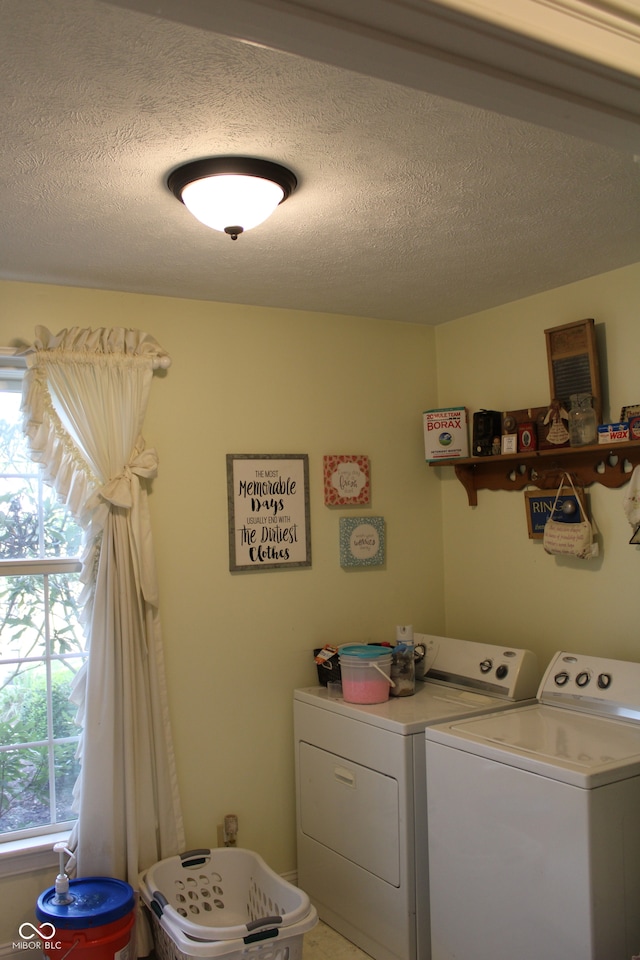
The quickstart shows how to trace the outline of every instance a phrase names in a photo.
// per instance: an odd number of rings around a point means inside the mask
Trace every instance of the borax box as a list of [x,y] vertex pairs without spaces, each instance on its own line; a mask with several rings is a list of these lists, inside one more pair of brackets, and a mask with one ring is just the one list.
[[425,460],[432,461],[465,457],[469,457],[468,424],[467,408],[463,407],[451,407],[425,411],[423,415],[425,448]]

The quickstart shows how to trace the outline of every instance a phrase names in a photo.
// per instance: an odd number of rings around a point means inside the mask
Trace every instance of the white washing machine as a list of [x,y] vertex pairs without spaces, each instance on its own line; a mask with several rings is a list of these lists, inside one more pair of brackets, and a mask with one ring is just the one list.
[[415,643],[426,643],[426,677],[413,696],[393,698],[382,704],[362,705],[329,698],[327,688],[319,686],[294,691],[298,880],[324,921],[377,960],[429,960],[428,887],[424,731],[427,724],[472,713],[512,708],[520,701],[534,698],[541,675],[532,652],[494,645],[416,634]]
[[640,952],[640,664],[560,652],[552,659],[539,688],[538,702],[506,713],[442,724],[425,730],[432,943],[432,960],[503,960],[629,960]]

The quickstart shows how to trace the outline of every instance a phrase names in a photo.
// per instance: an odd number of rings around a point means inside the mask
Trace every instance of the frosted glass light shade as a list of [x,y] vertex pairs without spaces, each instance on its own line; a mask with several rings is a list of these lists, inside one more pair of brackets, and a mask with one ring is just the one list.
[[168,177],[167,186],[200,222],[212,228],[227,233],[234,240],[241,233],[258,225],[266,220],[279,204],[288,198],[297,186],[297,179],[290,170],[274,162],[246,157],[215,157],[190,162],[174,170]]
[[258,177],[238,175],[220,175],[200,179],[188,184],[182,191],[182,200],[191,213],[201,222],[211,228],[224,232],[225,228],[240,227],[245,231],[254,227],[265,221],[273,212],[283,199],[284,191],[278,184]]

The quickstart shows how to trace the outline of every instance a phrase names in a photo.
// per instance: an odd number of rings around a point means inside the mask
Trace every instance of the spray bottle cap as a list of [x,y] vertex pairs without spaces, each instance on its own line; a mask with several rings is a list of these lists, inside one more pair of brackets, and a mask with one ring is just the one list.
[[414,640],[413,629],[413,624],[407,625],[398,625],[396,628],[396,642],[408,645],[413,645]]

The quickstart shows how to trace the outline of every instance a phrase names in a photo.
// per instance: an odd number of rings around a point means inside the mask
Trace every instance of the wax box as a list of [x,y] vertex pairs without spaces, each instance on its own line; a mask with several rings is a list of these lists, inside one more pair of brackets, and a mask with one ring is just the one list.
[[629,440],[629,424],[626,422],[620,423],[604,424],[598,426],[598,444],[607,444]]

